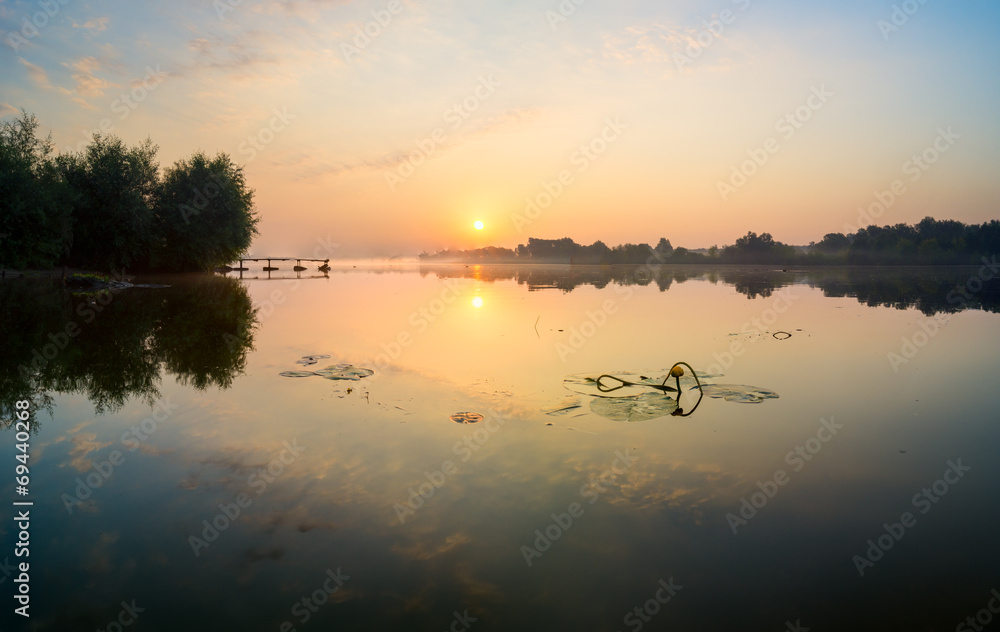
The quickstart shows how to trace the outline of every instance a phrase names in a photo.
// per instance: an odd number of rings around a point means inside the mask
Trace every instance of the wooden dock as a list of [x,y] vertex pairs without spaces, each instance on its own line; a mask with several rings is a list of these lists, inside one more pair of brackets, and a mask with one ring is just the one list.
[[323,263],[317,268],[325,273],[330,270],[329,259],[304,258],[292,257],[244,257],[239,259],[239,267],[231,269],[240,272],[240,278],[243,278],[243,273],[246,269],[245,262],[259,262],[264,261],[267,265],[263,268],[265,272],[277,271],[281,268],[272,265],[272,262],[295,261],[296,263],[292,270],[298,273],[308,269],[302,265],[302,262],[319,262]]

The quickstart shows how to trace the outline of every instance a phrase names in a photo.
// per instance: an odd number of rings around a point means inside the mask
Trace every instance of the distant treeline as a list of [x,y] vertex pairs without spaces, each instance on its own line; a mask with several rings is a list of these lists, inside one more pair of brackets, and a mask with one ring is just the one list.
[[234,260],[248,249],[258,229],[252,191],[247,188],[242,169],[225,154],[210,158],[200,151],[161,172],[156,160],[157,147],[149,140],[130,148],[118,137],[96,134],[82,152],[53,156],[52,137],[38,138],[36,117],[25,112],[14,122],[0,122],[0,266],[7,268],[49,268],[63,265],[112,272],[128,269],[185,271],[206,270]]
[[980,263],[982,257],[1000,252],[1000,221],[995,220],[979,225],[969,225],[953,220],[938,220],[928,217],[915,225],[873,226],[863,228],[852,234],[832,233],[825,235],[819,243],[810,243],[808,247],[794,247],[777,241],[768,233],[759,234],[751,232],[722,248],[714,246],[705,252],[695,252],[682,247],[673,248],[667,238],[661,238],[655,247],[645,244],[626,244],[610,247],[601,241],[585,246],[566,238],[551,240],[530,238],[515,249],[490,247],[473,250],[444,250],[435,254],[421,253],[420,258],[424,262],[516,263],[635,264],[717,263],[789,265],[953,265]]

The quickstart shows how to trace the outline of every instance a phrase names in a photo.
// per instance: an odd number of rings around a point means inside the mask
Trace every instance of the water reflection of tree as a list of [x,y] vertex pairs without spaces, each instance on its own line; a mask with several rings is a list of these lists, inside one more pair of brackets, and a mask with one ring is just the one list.
[[770,271],[742,271],[726,270],[721,275],[722,281],[733,286],[737,291],[751,299],[759,297],[766,298],[770,297],[775,289],[788,285],[791,279],[784,279]]
[[59,284],[36,279],[14,279],[0,284],[0,337],[5,349],[0,361],[0,418],[8,426],[15,401],[26,399],[33,402],[32,411],[51,408],[51,393],[78,393],[87,396],[99,414],[117,411],[134,397],[151,404],[159,397],[162,369],[200,390],[212,387],[227,388],[244,369],[256,326],[255,312],[246,289],[233,278],[199,277],[180,281],[168,288],[150,289],[136,288],[109,293],[69,294]]
[[860,302],[870,306],[882,306],[900,309],[915,308],[929,316],[942,312],[953,313],[968,309],[980,309],[990,312],[1000,312],[1000,282],[993,280],[972,284],[980,289],[973,292],[968,286],[971,280],[978,279],[978,268],[956,267],[916,268],[893,268],[883,269],[858,267],[826,272],[809,282],[823,290],[824,295],[834,297],[855,297]]
[[[964,296],[957,288],[965,288],[971,279],[977,278],[978,268],[967,267],[903,268],[857,267],[817,268],[789,271],[732,266],[666,265],[643,266],[500,265],[420,265],[421,275],[433,274],[442,278],[471,278],[488,283],[511,279],[531,290],[557,289],[569,293],[582,284],[602,288],[610,284],[647,286],[654,282],[661,292],[668,291],[673,283],[683,283],[693,279],[725,283],[750,299],[770,297],[775,290],[795,284],[808,284],[821,290],[828,297],[852,297],[869,306],[882,306],[900,309],[916,308],[928,315],[972,309],[1000,312],[1000,280],[983,281],[981,288]],[[980,287],[975,280],[972,287]]]
[[251,300],[244,287],[233,279],[223,279],[231,283],[219,283],[218,277],[202,277],[165,304],[153,346],[169,372],[177,376],[182,383],[191,385],[200,390],[213,386],[227,389],[245,367],[248,354],[252,348],[253,334],[257,323]]
[[597,266],[577,266],[554,264],[513,264],[509,265],[421,265],[419,269],[422,275],[433,274],[441,278],[470,278],[489,283],[506,280],[514,280],[520,285],[526,285],[530,291],[556,289],[567,293],[582,285],[588,285],[600,289],[610,284],[646,286],[653,284],[662,292],[669,290],[673,283],[682,283],[694,279],[702,279],[716,284],[720,278],[750,298],[769,296],[775,288],[792,282],[791,278],[782,280],[769,276],[767,272],[748,272],[744,269],[717,266],[627,265]]
[[[152,404],[159,395],[160,372],[158,360],[151,351],[149,343],[157,317],[155,300],[150,300],[152,290],[133,290],[144,295],[122,291],[111,295],[108,305],[101,305],[108,293],[71,300],[76,309],[65,317],[74,321],[80,326],[80,332],[57,356],[30,374],[49,391],[84,394],[93,403],[98,414],[117,411],[133,396]],[[47,341],[44,333],[34,348],[43,348]]]

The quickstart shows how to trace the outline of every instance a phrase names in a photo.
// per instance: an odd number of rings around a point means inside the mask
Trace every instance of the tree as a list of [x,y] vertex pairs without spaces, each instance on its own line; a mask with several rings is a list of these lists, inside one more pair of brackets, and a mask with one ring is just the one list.
[[580,254],[578,258],[581,263],[598,264],[604,264],[609,262],[611,250],[603,241],[599,240],[590,245],[580,248]]
[[745,236],[741,237],[736,240],[735,245],[738,249],[747,252],[766,252],[770,250],[775,243],[770,233],[764,233],[759,236],[753,232],[748,232]]
[[814,248],[826,253],[833,253],[840,252],[847,249],[850,245],[851,241],[847,236],[841,233],[827,233],[823,238]]
[[[569,238],[563,238],[554,240],[530,238],[525,251],[530,261],[570,261],[579,246]],[[517,254],[521,255],[520,248]]]
[[115,136],[95,134],[84,151],[54,157],[51,136],[41,139],[36,135],[39,125],[35,116],[23,111],[15,121],[0,121],[0,267],[51,267],[61,263],[111,272],[137,267],[183,270],[204,270],[232,261],[247,250],[258,231],[252,191],[247,188],[243,172],[225,153],[210,160],[200,152],[168,169],[162,184],[156,158],[157,148],[150,139],[131,147]]
[[182,271],[205,270],[234,261],[247,251],[256,235],[259,218],[254,208],[253,193],[247,186],[242,168],[235,164],[227,154],[221,153],[211,160],[200,151],[188,159],[179,161],[166,170],[157,192],[154,227],[157,240],[154,250],[154,267]]
[[149,139],[134,147],[129,147],[118,137],[95,134],[91,143],[82,154],[60,157],[60,167],[67,181],[78,194],[73,209],[73,246],[71,260],[74,264],[110,271],[121,271],[130,266],[147,263],[151,244],[152,208],[158,180],[158,166],[155,161],[157,148]]
[[638,244],[626,243],[616,246],[611,249],[611,259],[613,263],[631,263],[638,264],[655,262],[656,258],[653,249],[647,244]]
[[722,259],[734,263],[784,263],[794,260],[795,256],[794,248],[785,244],[775,241],[769,233],[764,233],[758,236],[755,232],[748,232],[745,236],[738,238],[734,245],[724,247]]
[[668,255],[674,250],[669,240],[661,237],[655,248],[656,252],[663,254]]
[[0,123],[0,264],[16,268],[33,267],[51,267],[61,260],[70,240],[70,209],[71,193],[56,168],[51,156],[53,146],[50,135],[44,139],[36,138],[38,123],[36,117],[22,110],[21,117],[14,121]]

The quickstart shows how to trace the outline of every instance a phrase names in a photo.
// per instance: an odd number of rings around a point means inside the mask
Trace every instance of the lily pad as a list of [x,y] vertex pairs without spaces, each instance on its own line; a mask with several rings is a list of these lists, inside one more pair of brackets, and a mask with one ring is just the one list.
[[580,397],[568,397],[542,408],[542,412],[550,415],[557,416],[564,415],[572,411],[579,410],[582,406]]
[[328,359],[332,356],[328,355],[312,355],[308,356],[305,356],[295,362],[298,364],[308,366],[315,364],[322,359]]
[[677,409],[677,400],[657,392],[647,392],[637,396],[625,398],[611,398],[603,397],[592,400],[590,406],[592,412],[615,421],[638,422],[657,418],[669,415]]
[[[658,392],[676,392],[676,380],[672,377],[668,378],[670,368],[650,371],[620,371],[603,374],[599,373],[575,374],[564,378],[563,386],[571,391],[585,395],[608,398],[616,398],[633,397],[649,391],[655,387]],[[680,378],[681,390],[697,385],[697,381],[688,372]],[[702,380],[720,377],[698,371],[697,375]]]
[[[779,397],[775,392],[755,386],[728,384],[711,384],[709,380],[723,376],[695,370],[685,363],[674,364],[675,373],[684,373],[676,377],[671,375],[671,369],[647,371],[618,371],[611,373],[574,374],[564,378],[563,386],[573,392],[588,396],[590,411],[611,420],[632,422],[649,420],[669,415],[689,416],[698,408],[704,395],[738,403],[759,403],[766,399],[775,399]],[[562,415],[581,408],[580,397],[569,397],[541,409],[549,415]],[[683,392],[703,389],[688,412],[679,407],[686,401],[677,390]]]
[[358,367],[348,364],[337,364],[315,371],[287,371],[280,373],[281,376],[297,378],[317,376],[332,380],[343,380],[358,381],[363,378],[371,376],[375,373],[370,369]]
[[299,378],[316,376],[317,374],[312,371],[287,371],[280,373],[280,376],[287,377]]
[[330,380],[345,380],[358,381],[363,378],[373,375],[374,371],[370,369],[358,367],[348,364],[337,364],[315,371],[315,374]]
[[[702,392],[707,396],[713,398],[723,398],[727,401],[741,403],[759,403],[766,399],[775,399],[780,398],[778,394],[770,390],[758,387],[745,385],[721,384],[703,384],[701,388]],[[697,390],[696,386],[691,390]]]
[[450,416],[450,419],[455,422],[461,424],[472,424],[480,422],[484,419],[483,415],[475,412],[459,412]]

